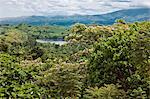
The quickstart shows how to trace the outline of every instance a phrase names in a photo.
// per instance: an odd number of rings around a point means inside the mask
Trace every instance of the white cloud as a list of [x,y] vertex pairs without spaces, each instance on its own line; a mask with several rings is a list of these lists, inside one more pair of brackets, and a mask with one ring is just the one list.
[[136,6],[141,7],[150,7],[150,0],[132,0],[131,4],[129,5],[131,6],[138,7]]
[[19,16],[38,15],[59,15],[65,15],[82,14],[100,14],[109,12],[121,9],[123,9],[135,7],[150,7],[150,0],[0,0],[0,17],[12,17]]

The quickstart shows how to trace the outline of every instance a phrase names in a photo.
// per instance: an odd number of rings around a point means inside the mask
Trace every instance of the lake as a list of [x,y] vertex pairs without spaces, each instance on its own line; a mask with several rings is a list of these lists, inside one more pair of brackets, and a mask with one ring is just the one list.
[[51,43],[61,45],[68,43],[67,42],[62,40],[57,40],[49,39],[43,40],[45,39],[37,39],[36,42],[41,43]]

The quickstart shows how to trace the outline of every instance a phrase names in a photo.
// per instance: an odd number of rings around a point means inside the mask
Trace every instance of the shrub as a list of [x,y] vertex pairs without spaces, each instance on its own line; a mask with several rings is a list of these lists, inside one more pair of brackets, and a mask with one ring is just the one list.
[[125,99],[126,93],[122,90],[118,89],[118,87],[117,86],[113,84],[108,84],[110,85],[106,85],[102,87],[98,88],[99,87],[93,87],[95,88],[90,87],[90,88],[86,90],[86,94],[84,96],[85,98],[90,99]]

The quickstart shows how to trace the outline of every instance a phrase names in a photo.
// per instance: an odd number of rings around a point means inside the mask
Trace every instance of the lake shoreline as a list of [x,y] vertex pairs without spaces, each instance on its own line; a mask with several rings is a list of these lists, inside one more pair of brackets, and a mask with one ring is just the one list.
[[62,45],[66,44],[67,42],[62,39],[36,39],[36,42],[41,43],[49,43],[53,44]]

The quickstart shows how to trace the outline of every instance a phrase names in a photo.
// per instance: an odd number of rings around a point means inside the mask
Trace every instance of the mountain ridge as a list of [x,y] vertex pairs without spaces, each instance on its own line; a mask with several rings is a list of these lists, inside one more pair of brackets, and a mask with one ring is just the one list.
[[128,22],[143,21],[150,21],[150,8],[137,8],[135,9],[129,9],[121,10],[105,14],[89,15],[80,15],[62,16],[34,16],[36,15],[31,16],[27,16],[11,18],[0,18],[0,24],[17,24],[24,23],[32,25],[56,25],[69,26],[74,24],[75,23],[91,24],[95,24],[110,25],[114,23],[116,19],[123,19]]

